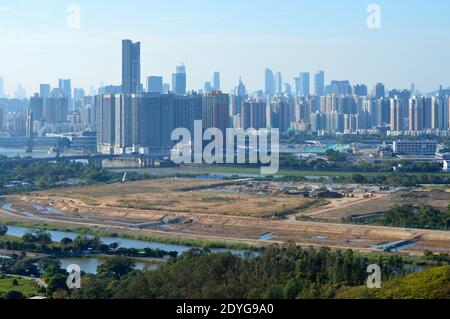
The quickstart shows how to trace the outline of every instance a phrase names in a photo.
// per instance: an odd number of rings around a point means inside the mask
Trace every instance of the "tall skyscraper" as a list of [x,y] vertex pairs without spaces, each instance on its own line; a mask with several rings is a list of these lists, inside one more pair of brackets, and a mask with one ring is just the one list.
[[174,93],[178,95],[182,95],[186,94],[187,81],[186,78],[186,69],[184,65],[180,65],[176,67],[176,73],[172,74],[172,89]]
[[314,76],[315,84],[314,82],[315,87],[314,94],[317,96],[323,96],[325,93],[325,75],[324,71],[318,71]]
[[40,84],[40,92],[39,96],[42,98],[48,98],[50,96],[51,88],[50,84]]
[[214,72],[213,79],[213,87],[215,91],[219,91],[221,90],[221,86],[220,73],[218,72]]
[[296,94],[299,96],[309,96],[310,94],[310,73],[304,72],[300,73],[298,78],[295,78],[296,90]]
[[383,83],[377,83],[375,86],[373,94],[376,98],[384,98],[386,94],[385,89],[385,87]]
[[122,92],[126,94],[135,94],[140,92],[141,88],[141,76],[140,49],[140,42],[134,43],[130,40],[123,40],[122,43]]
[[272,71],[273,70],[267,69],[265,71],[265,94],[271,96],[275,94],[275,86],[274,75]]
[[59,83],[58,88],[61,95],[67,98],[71,99],[72,96],[71,81],[70,79],[59,79]]
[[163,93],[163,77],[161,76],[151,76],[147,78],[147,92],[150,93],[159,93],[159,94]]
[[4,78],[2,77],[0,77],[0,98],[4,98],[5,97],[4,86]]
[[283,93],[283,85],[282,76],[281,72],[277,72],[274,79],[275,85],[275,94],[280,95],[284,94]]

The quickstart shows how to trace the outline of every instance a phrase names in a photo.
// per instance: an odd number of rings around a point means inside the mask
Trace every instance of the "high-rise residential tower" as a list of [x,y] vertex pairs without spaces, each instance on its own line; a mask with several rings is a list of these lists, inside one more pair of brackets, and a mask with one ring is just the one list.
[[134,43],[130,40],[123,40],[122,43],[122,92],[126,94],[135,94],[141,91],[141,76],[140,49],[140,42]]

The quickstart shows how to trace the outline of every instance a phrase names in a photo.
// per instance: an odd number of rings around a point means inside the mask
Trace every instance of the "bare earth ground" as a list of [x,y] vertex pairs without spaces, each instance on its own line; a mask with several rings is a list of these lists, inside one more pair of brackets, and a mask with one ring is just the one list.
[[[450,232],[445,232],[356,225],[347,225],[335,223],[299,222],[293,218],[278,220],[275,216],[280,213],[311,215],[333,219],[351,215],[379,212],[396,204],[411,203],[431,203],[440,207],[446,207],[450,201],[450,192],[413,192],[403,191],[392,194],[378,194],[373,198],[363,198],[362,194],[356,194],[355,198],[348,198],[328,200],[331,204],[321,207],[314,207],[315,199],[279,194],[256,194],[250,191],[240,191],[239,193],[227,192],[227,184],[240,186],[242,182],[203,181],[192,179],[158,179],[155,180],[77,188],[70,188],[37,193],[27,196],[13,196],[0,200],[0,217],[12,220],[21,220],[53,224],[103,228],[145,235],[158,235],[233,242],[245,242],[254,244],[295,242],[302,245],[321,246],[344,249],[349,248],[361,251],[381,251],[373,246],[413,239],[414,243],[404,248],[403,253],[420,254],[426,249],[448,253],[450,249]],[[258,241],[258,237],[269,233],[273,235],[267,242]]]

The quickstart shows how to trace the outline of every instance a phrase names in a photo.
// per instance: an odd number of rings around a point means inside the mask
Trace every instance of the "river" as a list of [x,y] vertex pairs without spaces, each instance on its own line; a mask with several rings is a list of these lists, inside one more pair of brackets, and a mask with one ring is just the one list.
[[[103,243],[108,245],[114,243],[118,243],[120,248],[125,248],[129,249],[133,248],[138,249],[150,248],[154,250],[158,249],[169,252],[174,251],[180,254],[182,254],[192,249],[190,246],[182,245],[167,244],[147,241],[109,237],[100,237],[100,239]],[[78,264],[82,270],[88,273],[95,273],[98,266],[104,262],[104,259],[92,257],[94,258],[64,258],[60,260],[61,263],[64,268],[72,264]],[[52,241],[59,242],[64,238],[69,238],[73,240],[80,235],[76,233],[61,231],[47,231],[52,237]],[[8,226],[8,230],[7,235],[18,237],[21,237],[25,234],[35,231],[35,229],[22,227]],[[246,252],[242,250],[226,249],[211,249],[212,252],[219,253],[229,252],[235,255],[244,256]],[[149,263],[137,262],[135,265],[137,269],[144,269],[155,270],[156,265]],[[94,236],[87,236],[92,238]]]

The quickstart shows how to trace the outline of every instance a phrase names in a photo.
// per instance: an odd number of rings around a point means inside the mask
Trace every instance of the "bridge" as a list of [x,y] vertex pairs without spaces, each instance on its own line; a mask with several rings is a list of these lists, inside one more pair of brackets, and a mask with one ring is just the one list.
[[10,164],[14,165],[31,163],[48,162],[75,161],[87,161],[90,166],[97,168],[102,168],[104,160],[137,160],[140,167],[144,168],[149,167],[154,167],[156,160],[162,160],[165,158],[170,157],[170,152],[161,152],[163,153],[141,154],[84,154],[68,156],[58,156],[43,158],[34,158],[30,157],[18,158],[13,158],[0,160],[0,164]]

